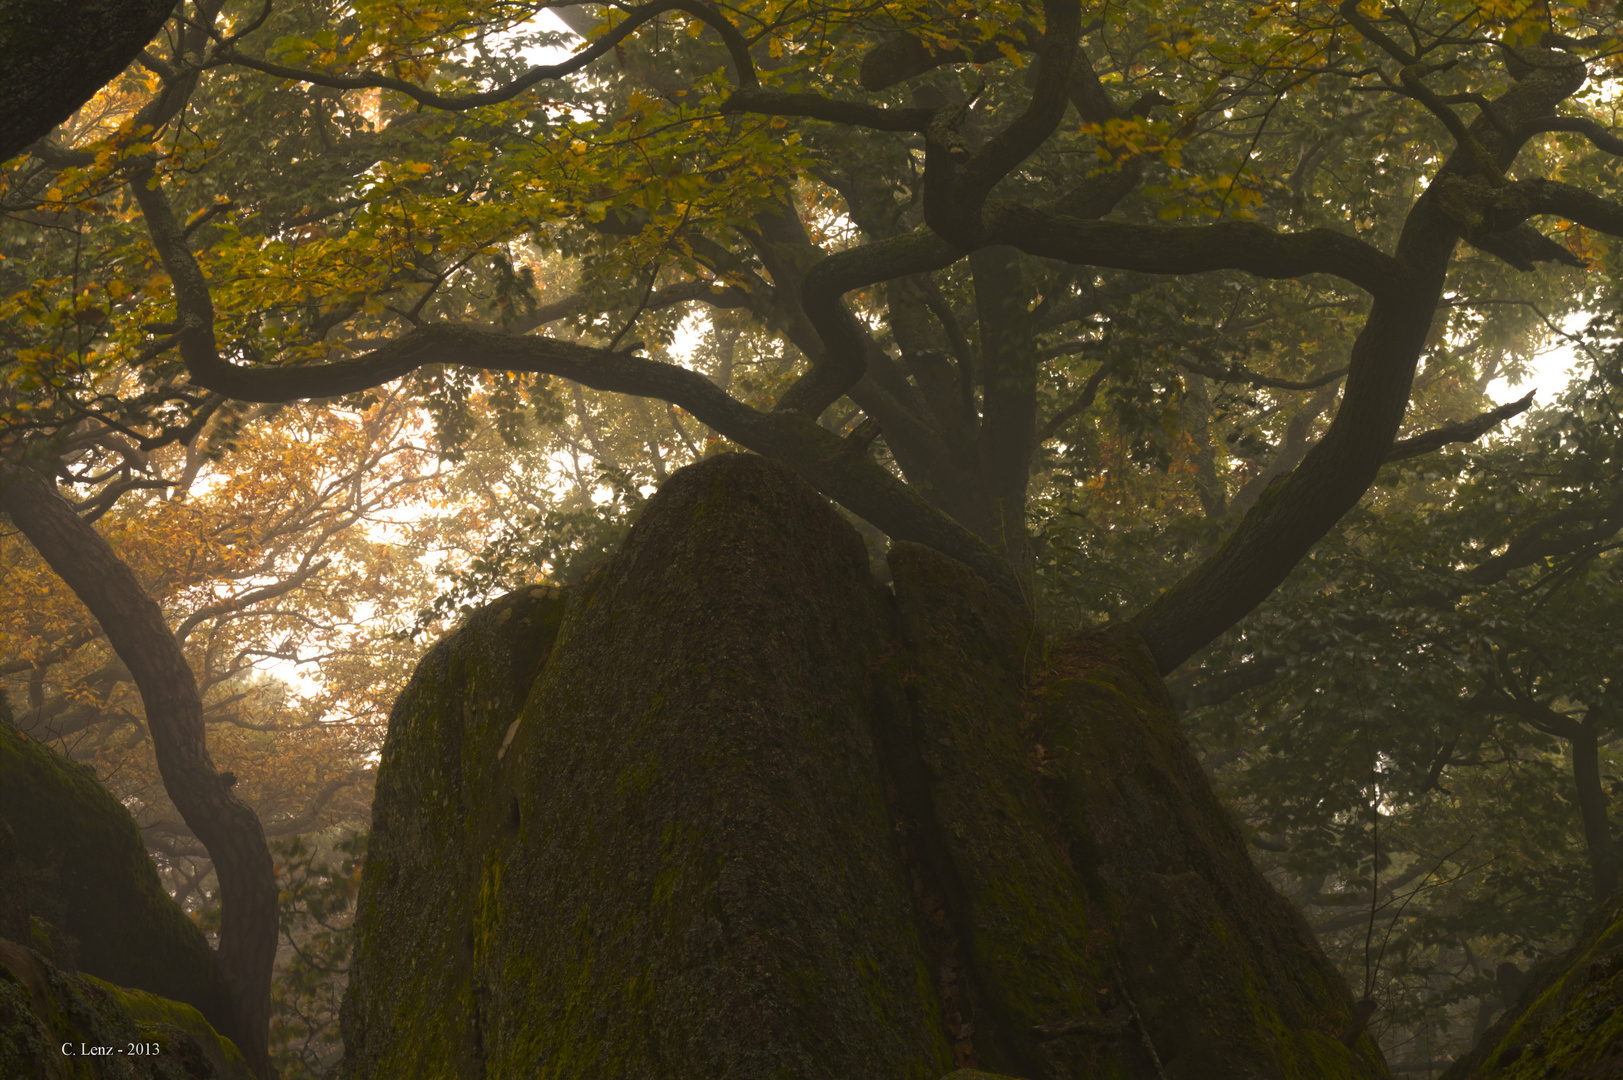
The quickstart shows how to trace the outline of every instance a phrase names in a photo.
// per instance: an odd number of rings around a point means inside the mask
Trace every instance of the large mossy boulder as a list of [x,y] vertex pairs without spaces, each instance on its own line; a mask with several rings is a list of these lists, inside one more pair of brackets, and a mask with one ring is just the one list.
[[1445,1080],[1623,1080],[1623,890],[1618,891],[1590,917],[1578,943],[1558,961],[1541,965],[1519,999],[1479,1040],[1477,1046],[1444,1074]]
[[60,970],[38,951],[0,938],[0,1076],[7,1080],[253,1080],[252,1072],[235,1045],[218,1034],[195,1008],[143,991],[126,989],[89,975],[76,975]]
[[936,1079],[950,1073],[1031,1078],[1361,1078],[1387,1075],[1370,1039],[1348,1037],[1353,1002],[1298,915],[1261,878],[1183,741],[1143,645],[1126,631],[1045,638],[966,567],[927,549],[898,544],[891,557],[894,592],[874,582],[860,537],[793,472],[749,455],[725,455],[677,473],[651,501],[622,549],[572,590],[528,589],[489,606],[432,649],[394,709],[380,771],[344,1024],[344,1077]]
[[87,766],[69,760],[8,723],[0,722],[0,835],[0,871],[0,888],[8,897],[0,913],[0,936],[39,943],[42,920],[66,937],[55,940],[57,962],[117,985],[145,991],[199,1008],[216,1023],[212,952],[202,931],[165,891],[130,811],[105,788]]

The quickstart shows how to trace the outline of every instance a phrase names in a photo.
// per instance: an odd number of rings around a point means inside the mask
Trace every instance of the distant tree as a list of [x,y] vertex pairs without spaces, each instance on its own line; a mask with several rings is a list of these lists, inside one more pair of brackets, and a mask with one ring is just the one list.
[[[1254,830],[1262,857],[1288,872],[1288,886],[1357,978],[1373,920],[1376,952],[1385,955],[1382,998],[1411,1030],[1477,997],[1486,1013],[1509,1003],[1500,968],[1561,949],[1589,909],[1619,888],[1619,811],[1623,811],[1623,716],[1616,659],[1623,629],[1623,351],[1598,336],[1585,343],[1584,373],[1562,397],[1496,444],[1388,467],[1373,497],[1320,544],[1275,596],[1211,649],[1201,666],[1176,682],[1193,732]],[[1439,1051],[1485,1026],[1466,1013]]]

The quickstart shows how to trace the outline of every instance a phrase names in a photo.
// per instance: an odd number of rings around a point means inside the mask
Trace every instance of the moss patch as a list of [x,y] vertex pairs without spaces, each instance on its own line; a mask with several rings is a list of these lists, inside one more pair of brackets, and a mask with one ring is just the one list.
[[1262,879],[1187,747],[1141,642],[1127,633],[1068,635],[1043,643],[1018,611],[958,562],[911,544],[892,548],[893,596],[875,585],[860,538],[788,469],[739,453],[679,471],[649,503],[622,550],[567,593],[523,593],[486,608],[429,653],[393,711],[358,914],[358,951],[344,1008],[345,1077],[418,1075],[485,1080],[620,1077],[938,1080],[993,1080],[1154,1080],[1166,1077],[1366,1080],[1387,1075],[1373,1044],[1341,1045],[1352,1000],[1297,913]]
[[[203,933],[165,891],[132,816],[87,767],[67,759],[8,724],[0,723],[0,814],[16,838],[15,863],[4,871],[6,891],[22,895],[28,913],[45,919],[72,940],[71,956],[57,955],[58,960],[119,985],[138,988],[197,1007],[218,1022],[212,990],[212,955]],[[16,938],[33,935],[8,926],[4,932]]]
[[[215,1032],[195,1008],[142,991],[125,989],[96,978],[65,973],[36,952],[0,938],[0,1076],[14,1080],[252,1080],[252,1074],[235,1045]],[[93,1047],[111,1051],[101,1054],[85,1053]]]
[[1544,967],[1519,1002],[1488,1030],[1472,1052],[1449,1069],[1443,1080],[1595,1080],[1623,1077],[1623,890],[1617,892],[1592,915],[1579,942],[1561,959]]

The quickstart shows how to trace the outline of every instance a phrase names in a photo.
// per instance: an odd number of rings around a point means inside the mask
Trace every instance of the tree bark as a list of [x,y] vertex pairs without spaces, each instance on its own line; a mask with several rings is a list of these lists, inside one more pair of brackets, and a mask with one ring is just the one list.
[[219,877],[222,913],[219,943],[215,956],[217,990],[232,1021],[230,1035],[261,1077],[271,1076],[267,1053],[270,982],[278,938],[278,897],[273,864],[258,815],[230,791],[230,782],[218,773],[206,748],[201,697],[193,672],[159,608],[114,550],[39,476],[18,466],[4,466],[0,476],[0,506],[103,627],[110,643],[131,672],[142,697],[160,771],[166,790],[187,824],[207,848]]
[[6,62],[0,66],[0,161],[9,160],[64,121],[136,58],[167,20],[174,6],[169,0],[59,0],[46,4],[27,0],[0,0],[0,54]]
[[1595,728],[1587,721],[1576,723],[1569,737],[1573,762],[1573,774],[1589,859],[1596,904],[1603,903],[1619,886],[1617,855],[1607,814],[1607,797],[1602,785],[1599,767],[1597,734]]

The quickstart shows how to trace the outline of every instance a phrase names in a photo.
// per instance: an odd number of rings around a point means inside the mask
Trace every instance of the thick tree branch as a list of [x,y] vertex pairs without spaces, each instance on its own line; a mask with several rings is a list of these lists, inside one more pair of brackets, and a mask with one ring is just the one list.
[[749,114],[779,116],[797,116],[883,131],[904,132],[923,132],[937,110],[922,108],[886,108],[860,103],[839,101],[810,93],[787,93],[758,89],[736,91],[721,105],[722,114]]
[[1081,29],[1080,0],[1043,0],[1045,27],[1036,65],[1036,77],[1031,98],[1020,115],[972,152],[957,131],[967,114],[968,105],[943,107],[927,126],[923,204],[926,222],[934,231],[965,253],[999,241],[988,236],[983,211],[992,188],[1047,140],[1061,120],[1069,103],[1069,92]]
[[1623,237],[1623,204],[1615,203],[1573,186],[1541,178],[1522,180],[1497,188],[1473,180],[1450,176],[1440,178],[1434,186],[1438,206],[1459,228],[1466,239],[1481,246],[1481,240],[1516,230],[1532,216],[1555,215],[1608,235]]
[[1081,219],[1042,208],[999,204],[988,208],[987,241],[1010,244],[1034,256],[1058,259],[1074,264],[1162,274],[1189,274],[1232,268],[1270,279],[1291,279],[1319,273],[1340,277],[1377,296],[1403,292],[1411,276],[1400,262],[1364,241],[1323,227],[1286,235],[1246,221],[1187,227],[1146,225]]
[[1623,138],[1593,119],[1586,117],[1555,117],[1535,122],[1523,130],[1524,137],[1550,132],[1573,132],[1585,135],[1595,147],[1613,155],[1623,155]]
[[[1133,618],[1165,675],[1260,603],[1287,575],[1308,550],[1353,506],[1374,481],[1406,411],[1416,364],[1425,346],[1460,230],[1433,191],[1420,198],[1405,220],[1393,257],[1374,252],[1336,260],[1343,274],[1350,265],[1358,271],[1356,281],[1376,298],[1353,348],[1342,402],[1324,437],[1309,450],[1295,470],[1265,491],[1218,551]],[[1529,120],[1548,115],[1583,84],[1587,70],[1580,60],[1554,50],[1541,50],[1541,62],[1491,103],[1496,122],[1483,115],[1469,129],[1503,172],[1513,161],[1521,146],[1501,134],[1500,124],[1514,132]],[[1475,168],[1463,150],[1457,150],[1443,166],[1432,188],[1464,180]],[[1385,282],[1368,280],[1367,269],[1389,264],[1392,276]]]
[[1429,453],[1451,443],[1474,441],[1506,420],[1522,413],[1532,406],[1534,392],[1530,392],[1521,399],[1506,404],[1467,420],[1443,426],[1393,443],[1383,461],[1388,463]]

